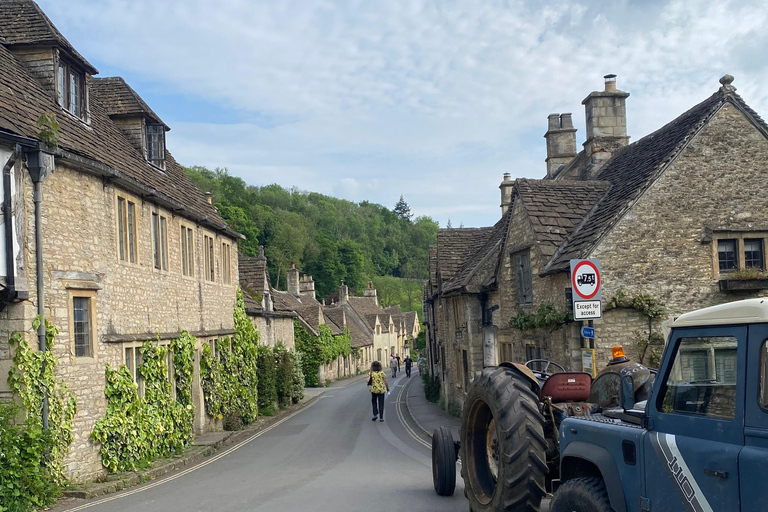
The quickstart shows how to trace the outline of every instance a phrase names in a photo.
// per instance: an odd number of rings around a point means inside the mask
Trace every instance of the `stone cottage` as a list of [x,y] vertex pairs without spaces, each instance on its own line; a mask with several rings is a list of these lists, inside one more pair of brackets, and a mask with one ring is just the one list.
[[[724,76],[716,93],[654,132],[630,144],[626,126],[626,101],[630,94],[617,89],[615,75],[607,75],[604,90],[590,93],[583,101],[586,113],[586,142],[578,154],[571,114],[553,114],[548,117],[546,177],[541,180],[504,178],[500,186],[502,218],[494,227],[471,230],[441,230],[430,257],[430,277],[424,292],[430,364],[443,381],[446,399],[459,403],[475,370],[504,361],[520,362],[548,357],[572,369],[582,370],[582,349],[595,348],[598,370],[608,360],[611,346],[622,343],[633,358],[650,355],[643,344],[663,339],[673,318],[684,311],[764,294],[768,284],[765,274],[768,200],[763,192],[768,163],[768,127],[736,92],[731,75]],[[603,318],[595,323],[595,342],[579,338],[580,322],[562,321],[562,315],[571,310],[570,259],[599,258],[602,268]],[[549,313],[547,327],[522,327],[537,313]]]
[[[71,45],[33,1],[0,0],[0,160],[3,164],[0,296],[0,395],[10,396],[5,377],[11,364],[8,337],[14,331],[23,332],[33,347],[39,342],[31,324],[40,312],[61,331],[54,349],[60,361],[58,377],[65,380],[79,401],[74,423],[74,440],[65,468],[72,480],[85,480],[103,472],[97,447],[89,437],[96,421],[106,413],[105,366],[126,364],[135,377],[141,356],[138,349],[144,340],[157,338],[165,345],[183,329],[197,337],[193,398],[195,406],[195,432],[207,429],[199,372],[200,346],[233,331],[233,307],[238,279],[237,243],[240,235],[230,230],[207,198],[197,189],[165,147],[166,124],[122,78],[95,79],[96,69]],[[59,121],[58,147],[44,145],[37,119],[54,114]]]

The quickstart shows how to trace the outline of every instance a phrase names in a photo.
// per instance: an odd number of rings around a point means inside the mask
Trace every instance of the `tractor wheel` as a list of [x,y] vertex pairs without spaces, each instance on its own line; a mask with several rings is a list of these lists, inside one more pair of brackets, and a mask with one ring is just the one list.
[[434,488],[438,495],[445,496],[450,496],[454,493],[456,482],[456,451],[454,442],[451,432],[445,427],[440,427],[434,430],[432,437],[432,468]]
[[526,511],[531,512],[538,511],[545,492],[545,480],[547,469],[545,456],[547,444],[543,434],[544,419],[540,413],[538,397],[532,390],[530,380],[513,368],[499,367],[485,369],[476,377],[467,394],[462,415],[460,454],[462,465],[461,471],[471,509],[476,512]]
[[598,477],[591,477],[589,478],[576,478],[565,482],[559,487],[552,500],[550,506],[550,512],[612,512],[608,495],[603,480]]

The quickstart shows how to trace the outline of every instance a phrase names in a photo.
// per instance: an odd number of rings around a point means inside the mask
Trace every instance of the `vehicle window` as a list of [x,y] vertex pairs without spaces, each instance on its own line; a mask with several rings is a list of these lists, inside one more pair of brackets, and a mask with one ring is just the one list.
[[730,336],[720,337],[693,337],[681,339],[664,392],[663,411],[669,413],[678,413],[730,419],[735,416],[737,381],[737,338]]
[[760,397],[759,395],[760,405],[764,408],[768,408],[768,339],[763,344],[760,357]]

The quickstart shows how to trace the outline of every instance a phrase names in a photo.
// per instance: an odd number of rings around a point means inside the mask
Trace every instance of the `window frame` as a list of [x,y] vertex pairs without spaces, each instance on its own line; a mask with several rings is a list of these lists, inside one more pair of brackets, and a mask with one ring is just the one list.
[[[72,360],[76,362],[91,362],[97,359],[97,342],[96,307],[96,291],[90,290],[71,289],[68,294],[68,318],[70,338],[70,355]],[[88,305],[88,317],[89,327],[88,332],[89,338],[88,342],[89,354],[77,356],[77,336],[75,332],[75,299],[85,299]]]
[[231,244],[225,241],[222,241],[221,246],[222,275],[222,284],[232,284],[231,267]]
[[[755,270],[759,267],[747,266],[745,244],[754,241],[760,242],[760,246],[762,262],[761,272],[765,272],[768,267],[767,255],[768,243],[768,231],[754,230],[756,231],[730,231],[722,230],[714,233],[711,239],[712,243],[713,271],[714,278],[718,279],[728,279],[730,273],[748,270]],[[720,260],[719,243],[726,241],[735,241],[736,265],[733,269],[725,270],[720,270]]]
[[196,254],[195,245],[195,229],[184,223],[181,223],[180,228],[180,247],[181,269],[183,276],[193,278],[195,277],[195,258]]
[[[66,59],[59,56],[55,73],[56,87],[56,101],[63,110],[69,114],[76,117],[82,121],[86,121],[88,109],[87,106],[87,95],[86,91],[87,87],[86,73]],[[73,94],[72,88],[73,80],[78,90]],[[75,101],[75,112],[72,111],[73,97]]]
[[[520,251],[516,252],[511,255],[515,278],[515,284],[517,292],[517,298],[518,306],[523,307],[533,307],[533,276],[530,249]],[[524,261],[527,261],[527,272],[525,272]]]
[[[135,265],[139,264],[138,223],[138,202],[131,196],[118,191],[116,194],[116,209],[117,257],[120,262]],[[131,208],[133,211],[132,229],[131,227]]]
[[168,244],[167,217],[158,211],[153,211],[151,217],[150,226],[153,251],[153,265],[156,270],[168,272]]
[[146,124],[144,129],[145,145],[145,157],[150,164],[160,169],[165,170],[165,127],[161,124]]
[[[766,267],[765,262],[765,239],[761,238],[744,238],[743,242],[744,264],[744,269],[757,269],[761,271],[764,271]],[[751,242],[756,242],[758,245],[759,258],[758,259],[758,265],[749,265],[747,258],[747,243]],[[757,251],[750,251],[751,254]]]
[[204,280],[208,282],[215,283],[215,254],[214,250],[215,240],[214,236],[208,233],[204,233],[204,245],[203,249],[204,253]]
[[[740,257],[739,259],[740,252],[739,247],[740,245],[738,239],[734,238],[721,238],[717,240],[716,247],[718,267],[718,273],[726,273],[735,272],[740,269]],[[721,243],[733,243],[733,268],[723,268],[723,260],[720,255],[729,253],[726,251],[721,252],[720,247]],[[729,260],[726,257],[725,263],[727,264]]]

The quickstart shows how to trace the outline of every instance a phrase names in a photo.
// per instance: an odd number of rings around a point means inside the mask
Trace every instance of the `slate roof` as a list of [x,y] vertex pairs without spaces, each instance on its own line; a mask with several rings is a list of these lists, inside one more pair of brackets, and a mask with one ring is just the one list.
[[99,97],[105,110],[109,116],[125,116],[138,115],[147,116],[154,122],[163,125],[167,130],[171,130],[160,118],[143,100],[125,81],[122,77],[109,77],[105,78],[94,78],[92,81],[91,92]]
[[266,259],[255,257],[251,257],[240,254],[238,256],[238,269],[241,288],[250,295],[262,295],[265,290],[269,290],[269,286],[267,270],[267,263]]
[[261,303],[256,301],[249,293],[245,292],[244,291],[243,296],[244,304],[246,313],[251,314],[258,314],[263,312],[263,308]]
[[504,247],[509,228],[509,224],[512,214],[512,204],[507,211],[497,223],[490,229],[490,233],[487,237],[484,243],[469,256],[465,260],[456,272],[453,278],[443,285],[443,293],[451,293],[466,288],[473,276],[477,273],[481,266],[492,266],[494,270]]
[[654,182],[699,131],[726,102],[732,104],[746,115],[768,137],[768,127],[755,111],[749,107],[731,86],[724,86],[708,98],[658,130],[627,146],[606,163],[598,175],[598,179],[609,182],[610,187],[558,251],[545,269],[546,272],[567,271],[570,259],[586,257],[634,203]]
[[454,276],[468,257],[488,240],[493,231],[493,227],[484,227],[480,228],[451,228],[438,230],[437,253],[437,270],[442,281],[446,282]]
[[37,46],[48,45],[61,47],[84,66],[90,75],[98,74],[98,70],[79,54],[64,36],[58,30],[35,2],[28,0],[1,0],[0,5],[0,43],[10,46],[19,45]]
[[548,262],[567,237],[589,212],[610,186],[609,182],[597,181],[536,180],[520,179],[516,181],[516,191],[528,215],[542,260]]
[[367,315],[375,315],[381,313],[381,308],[377,305],[376,300],[372,297],[348,297],[348,303],[361,318],[363,318]]
[[[327,307],[322,308],[325,325],[329,327],[333,335],[335,336],[344,334],[343,322],[341,317],[337,315],[329,315],[328,312],[333,308]],[[339,324],[336,320],[338,320]]]
[[166,150],[166,168],[164,172],[157,169],[146,161],[143,154],[133,147],[120,129],[108,116],[98,95],[93,93],[90,104],[91,121],[89,126],[64,112],[55,102],[53,94],[27,72],[22,65],[5,46],[0,46],[0,130],[36,140],[40,130],[35,121],[42,115],[55,112],[60,126],[56,157],[86,166],[119,181],[120,185],[135,191],[152,201],[167,205],[178,214],[234,237],[240,236],[229,228],[200,190],[196,187],[170,153]]
[[373,346],[373,339],[366,334],[355,321],[349,321],[347,324],[347,328],[349,329],[351,338],[351,345],[353,348],[369,346]]

